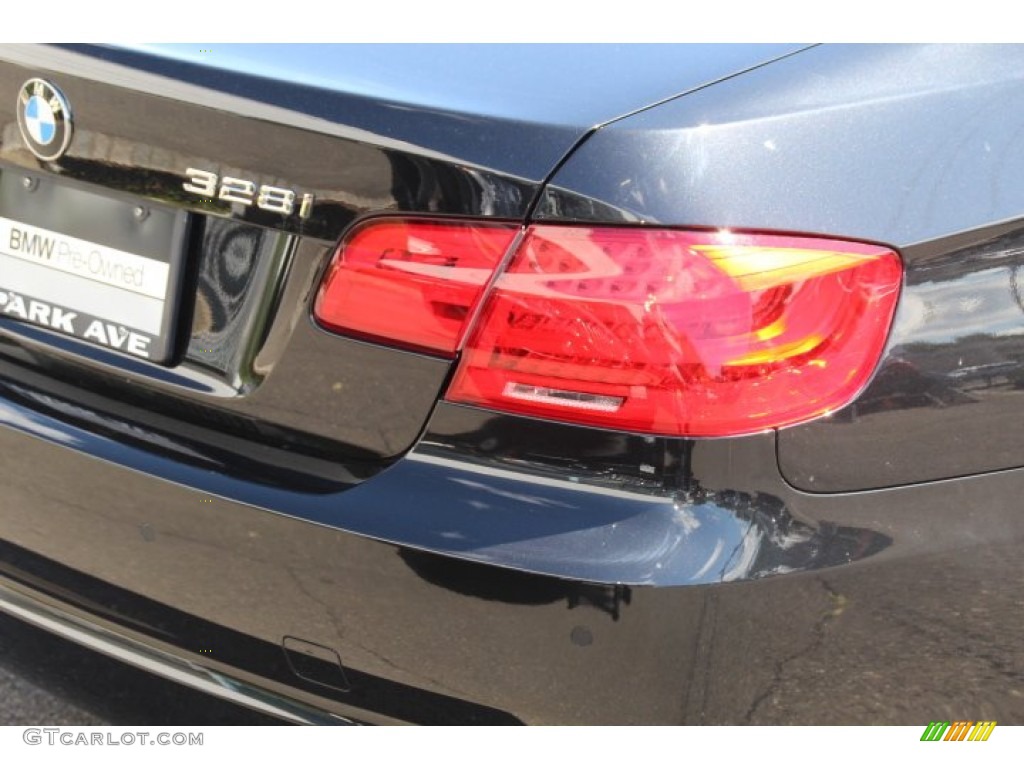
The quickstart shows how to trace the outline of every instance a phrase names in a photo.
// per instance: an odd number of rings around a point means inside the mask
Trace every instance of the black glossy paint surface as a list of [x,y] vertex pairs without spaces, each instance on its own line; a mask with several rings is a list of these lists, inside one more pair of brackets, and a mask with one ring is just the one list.
[[712,45],[604,45],[244,45],[218,46],[208,55],[189,45],[150,45],[121,50],[79,46],[73,49],[100,59],[199,85],[220,93],[256,99],[266,104],[374,134],[379,142],[397,142],[526,179],[541,180],[585,130],[662,100],[800,50],[801,45]]
[[818,233],[874,241],[902,247],[1017,217],[1024,211],[1024,190],[1018,182],[1024,151],[1017,138],[1024,127],[1024,91],[1020,87],[1024,50],[1021,46],[820,46],[601,128],[559,171],[538,207],[538,218],[619,221]]
[[[238,440],[199,431],[193,436],[175,435],[173,420],[165,420],[158,432],[136,408],[114,415],[35,390],[29,377],[23,384],[6,384],[0,424],[56,444],[178,483],[207,498],[218,497],[374,538],[470,560],[578,580],[657,585],[703,584],[764,578],[782,570],[814,570],[876,555],[892,543],[885,533],[841,525],[818,525],[789,508],[797,497],[778,476],[770,433],[741,440],[686,442],[614,437],[601,444],[601,431],[522,420],[519,429],[503,427],[498,416],[470,408],[440,405],[418,449],[382,471],[378,465],[332,464],[322,455],[288,455],[291,451],[267,448],[241,455]],[[595,447],[565,459],[569,447],[586,442]],[[495,432],[510,436],[495,441]]]
[[[200,270],[190,280],[195,310],[183,313],[188,343],[186,359],[174,368],[161,367],[6,318],[1,320],[0,356],[8,361],[8,378],[32,382],[42,390],[118,420],[138,409],[130,419],[139,419],[141,440],[153,429],[166,435],[157,445],[182,441],[218,452],[228,444],[236,458],[228,463],[237,471],[252,458],[283,448],[310,457],[329,457],[332,462],[381,462],[406,450],[416,440],[442,386],[449,362],[333,336],[314,326],[308,315],[307,299],[326,250],[311,244],[292,250],[282,250],[274,237],[233,222],[215,221],[206,231],[232,233],[209,237],[207,244],[230,243],[228,248],[197,250]],[[258,260],[258,268],[240,282],[254,287],[241,301],[236,292],[235,260]],[[369,469],[338,469],[364,477]]]
[[[76,130],[68,154],[55,163],[40,164],[22,145],[13,112],[17,87],[29,76],[50,70],[0,66],[0,124],[5,125],[0,161],[13,178],[24,172],[76,188],[102,189],[123,200],[155,200],[190,211],[193,231],[180,310],[179,343],[170,367],[156,366],[13,321],[1,320],[11,353],[24,365],[54,379],[51,388],[78,387],[153,410],[156,421],[170,415],[191,441],[212,423],[240,440],[234,450],[238,457],[281,448],[355,462],[381,462],[408,450],[422,429],[447,374],[448,362],[331,336],[312,326],[308,311],[317,278],[344,226],[360,215],[398,210],[469,215],[521,216],[537,185],[472,168],[461,160],[381,138],[378,145],[364,132],[347,138],[266,120],[222,93],[188,91],[195,103],[136,92],[133,86],[170,89],[166,77],[128,83],[122,89],[89,77],[116,80],[126,69],[79,53],[35,48],[3,48],[0,57],[44,58],[55,74],[74,109]],[[313,189],[319,201],[308,221],[190,197],[181,187],[185,170],[193,165],[301,190]],[[363,466],[344,473],[364,477],[371,471]]]
[[[76,131],[66,156],[45,166],[48,171],[177,206],[333,241],[356,218],[367,213],[399,210],[519,218],[538,189],[538,179],[482,167],[463,158],[359,128],[360,113],[377,108],[374,104],[339,105],[347,118],[344,125],[256,100],[266,83],[259,79],[243,97],[109,63],[82,53],[34,48],[0,50],[0,57],[37,62],[35,66],[5,66],[0,73],[0,93],[13,94],[30,75],[46,75],[56,82],[74,107]],[[299,198],[308,193],[316,198],[308,219],[262,211],[256,207],[205,199],[182,189],[190,167],[293,190]],[[0,122],[15,128],[0,147],[0,161],[33,169],[42,165],[22,146],[15,122],[13,97],[0,99]],[[566,150],[578,136],[575,131],[562,139]],[[123,109],[129,93],[133,109]],[[475,126],[486,135],[487,126]]]
[[906,265],[906,279],[888,349],[871,383],[852,405],[823,420],[779,431],[779,461],[784,477],[799,488],[825,493],[893,486],[1024,466],[1024,439],[1013,425],[1022,407],[1020,333],[1024,325],[1017,287],[1024,194],[1024,152],[1016,138],[1024,129],[1024,48],[1013,46],[821,46],[601,128],[558,171],[537,207],[537,219],[639,223],[815,233],[881,242],[899,249]]
[[[293,90],[283,84],[309,61],[247,77],[247,55],[214,70],[171,58],[97,49],[0,51],[0,56],[47,67],[0,66],[0,95],[39,71],[59,79],[81,122],[68,157],[43,168],[20,147],[9,102],[0,97],[1,163],[189,208],[195,223],[181,365],[150,367],[11,322],[0,323],[0,576],[193,654],[212,641],[222,663],[347,717],[373,722],[918,723],[922,716],[1023,722],[1021,616],[1024,470],[982,471],[1023,465],[1012,428],[1017,403],[1020,219],[1022,155],[1010,139],[1021,120],[1019,49],[822,48],[806,51],[603,127],[571,157],[537,207],[538,218],[799,230],[873,239],[899,246],[908,266],[907,286],[885,363],[855,407],[807,427],[729,440],[669,440],[554,424],[438,402],[449,363],[331,336],[309,322],[309,300],[334,238],[359,216],[388,211],[524,218],[550,169],[600,111],[609,120],[632,99],[623,78],[610,75],[608,101],[591,111],[593,91],[529,104],[521,120],[509,119],[508,103],[489,103],[471,120],[460,103],[475,93],[470,71],[434,106],[410,104],[401,89],[376,102],[365,93],[333,93],[321,112],[301,108],[333,85],[315,81]],[[308,222],[185,199],[179,166],[213,159],[217,168],[315,192],[320,200]],[[289,664],[286,637],[337,656],[343,672]],[[738,65],[730,55],[677,81],[681,90]],[[979,473],[956,481],[904,483],[964,473]],[[634,96],[642,103],[671,80]],[[550,83],[573,81],[572,67]]]
[[[335,650],[345,666],[351,692],[332,691],[296,677],[289,684],[294,695],[327,702],[339,714],[371,722],[505,716],[529,722],[746,723],[918,723],[922,707],[948,718],[963,711],[1004,724],[1024,721],[1016,681],[1024,667],[1020,644],[1020,549],[1024,528],[1014,503],[1024,488],[1021,471],[953,483],[833,497],[788,493],[782,509],[752,491],[772,484],[749,474],[761,448],[692,455],[692,471],[724,515],[748,492],[746,508],[755,514],[748,541],[732,557],[736,581],[720,583],[725,574],[714,569],[703,584],[656,588],[545,577],[396,546],[278,515],[103,462],[57,444],[3,428],[0,432],[7,482],[1,514],[4,574],[193,653],[209,644],[221,660],[269,680],[289,680],[277,647],[286,635]],[[483,505],[514,495],[548,493],[548,487],[528,482],[515,486],[493,468],[470,475],[442,474],[450,480],[474,479],[464,490]],[[676,516],[681,547],[706,541],[693,526],[708,520],[696,496]],[[430,495],[411,487],[404,511],[407,520],[441,519]],[[617,553],[592,538],[591,554],[612,565]],[[735,569],[768,564],[770,577],[751,580]],[[548,505],[540,513],[567,519],[568,508]],[[592,494],[580,491],[580,531]],[[819,557],[828,568],[799,570]],[[524,541],[535,521],[524,520],[519,541]],[[45,478],[30,469],[40,464],[52,469]],[[567,488],[551,501],[572,502]],[[831,538],[845,549],[817,545]],[[760,559],[772,551],[790,558]],[[387,473],[356,488],[369,489]],[[513,462],[531,460],[519,449]],[[985,508],[970,506],[983,493]]]
[[778,433],[780,468],[788,481],[809,491],[828,492],[900,485],[1024,466],[1024,432],[1017,425],[1024,401],[1024,230],[1020,221],[905,250],[907,276],[887,352],[872,382],[853,404],[822,420]]

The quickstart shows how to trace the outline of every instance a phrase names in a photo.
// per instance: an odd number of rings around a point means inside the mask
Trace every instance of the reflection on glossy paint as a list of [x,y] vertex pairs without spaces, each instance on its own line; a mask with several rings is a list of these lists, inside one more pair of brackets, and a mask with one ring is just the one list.
[[[756,579],[793,571],[832,567],[877,554],[892,543],[887,536],[873,531],[823,522],[813,526],[791,515],[782,497],[766,492],[710,491],[688,463],[668,472],[664,459],[636,462],[637,451],[655,456],[666,447],[663,439],[623,436],[616,450],[595,440],[602,433],[584,429],[519,421],[521,435],[501,427],[510,417],[446,405],[440,409],[434,427],[408,459],[386,473],[401,487],[422,487],[427,477],[443,496],[436,505],[421,495],[420,501],[435,510],[429,519],[420,518],[420,546],[478,562],[505,563],[534,572],[599,582],[609,580],[632,584],[703,584]],[[575,456],[572,471],[552,464],[548,456]],[[621,466],[610,485],[605,484],[608,466]],[[578,436],[581,450],[572,452],[567,447]],[[557,436],[567,441],[563,446],[551,443]],[[714,448],[715,442],[698,442],[704,448]],[[587,448],[597,455],[588,460]]]
[[484,600],[516,605],[536,605],[553,603],[564,600],[569,610],[589,607],[607,614],[615,621],[619,621],[623,612],[632,600],[632,587],[620,584],[612,585],[553,579],[512,570],[496,569],[485,563],[451,559],[412,549],[400,548],[398,554],[407,566],[427,582],[454,592]]
[[33,411],[11,407],[4,403],[0,403],[0,423],[16,429],[50,439],[56,442],[73,446],[80,444],[76,436],[65,430],[60,428],[59,423],[48,420],[36,415]]
[[[1019,221],[972,234],[970,245],[957,247],[940,240],[920,247],[908,255],[907,277],[885,358],[868,387],[854,403],[824,420],[780,432],[780,466],[791,483],[808,490],[839,491],[911,483],[1020,466],[1024,450],[1024,432],[1006,428],[1024,406],[1024,303],[1020,283],[1024,273],[1024,225]],[[955,423],[956,450],[921,452],[920,445],[942,445],[948,441],[951,423]]]

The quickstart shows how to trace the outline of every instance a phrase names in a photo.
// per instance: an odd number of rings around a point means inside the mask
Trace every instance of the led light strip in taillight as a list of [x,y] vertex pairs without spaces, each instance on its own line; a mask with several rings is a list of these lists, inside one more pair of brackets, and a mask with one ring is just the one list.
[[356,229],[339,251],[318,296],[314,312],[321,324],[340,332],[452,357],[467,338],[446,399],[507,412],[628,431],[669,435],[720,436],[750,433],[805,421],[845,405],[864,387],[881,355],[896,306],[902,275],[900,257],[883,246],[810,237],[629,227],[529,226],[503,272],[486,288],[518,231],[517,226],[463,222],[381,219]]

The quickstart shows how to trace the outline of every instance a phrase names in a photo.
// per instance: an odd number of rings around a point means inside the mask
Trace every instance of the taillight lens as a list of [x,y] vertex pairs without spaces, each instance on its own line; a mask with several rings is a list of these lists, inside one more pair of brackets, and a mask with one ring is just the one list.
[[722,436],[750,433],[805,421],[845,405],[863,388],[881,356],[896,305],[902,272],[899,256],[884,247],[816,238],[653,229],[532,226],[491,291],[466,345],[446,399],[503,411],[636,432],[671,435]]
[[903,267],[897,254],[885,247],[823,238],[683,230],[545,225],[528,227],[505,271],[494,276],[520,229],[516,224],[383,218],[358,226],[337,251],[314,304],[314,316],[324,327],[341,333],[449,357],[467,340],[446,399],[554,420],[653,434],[703,436],[739,435],[802,422],[848,404],[866,383],[881,356],[898,299]]
[[372,220],[354,230],[335,254],[314,305],[314,316],[324,327],[341,333],[453,357],[467,323],[486,286],[519,229],[518,225],[393,219]]

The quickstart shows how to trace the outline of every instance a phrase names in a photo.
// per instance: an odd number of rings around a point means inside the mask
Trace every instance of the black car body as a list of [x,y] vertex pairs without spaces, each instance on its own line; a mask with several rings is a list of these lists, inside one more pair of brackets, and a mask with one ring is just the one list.
[[[916,723],[939,719],[1024,720],[1024,568],[1020,556],[1024,486],[1024,306],[1018,284],[1024,257],[1024,49],[1015,47],[745,46],[659,47],[258,47],[134,49],[81,46],[0,48],[0,217],[124,249],[152,247],[172,268],[159,363],[0,312],[0,610],[160,674],[297,722],[538,723]],[[366,334],[335,334],[312,317],[339,244],[382,221],[506,227],[510,240],[532,227],[828,238],[890,252],[900,265],[898,300],[856,392],[818,417],[721,436],[610,428],[459,402],[449,395],[466,336],[448,356]],[[36,78],[60,90],[74,124],[65,153],[48,160],[30,152],[18,123],[25,84]]]

